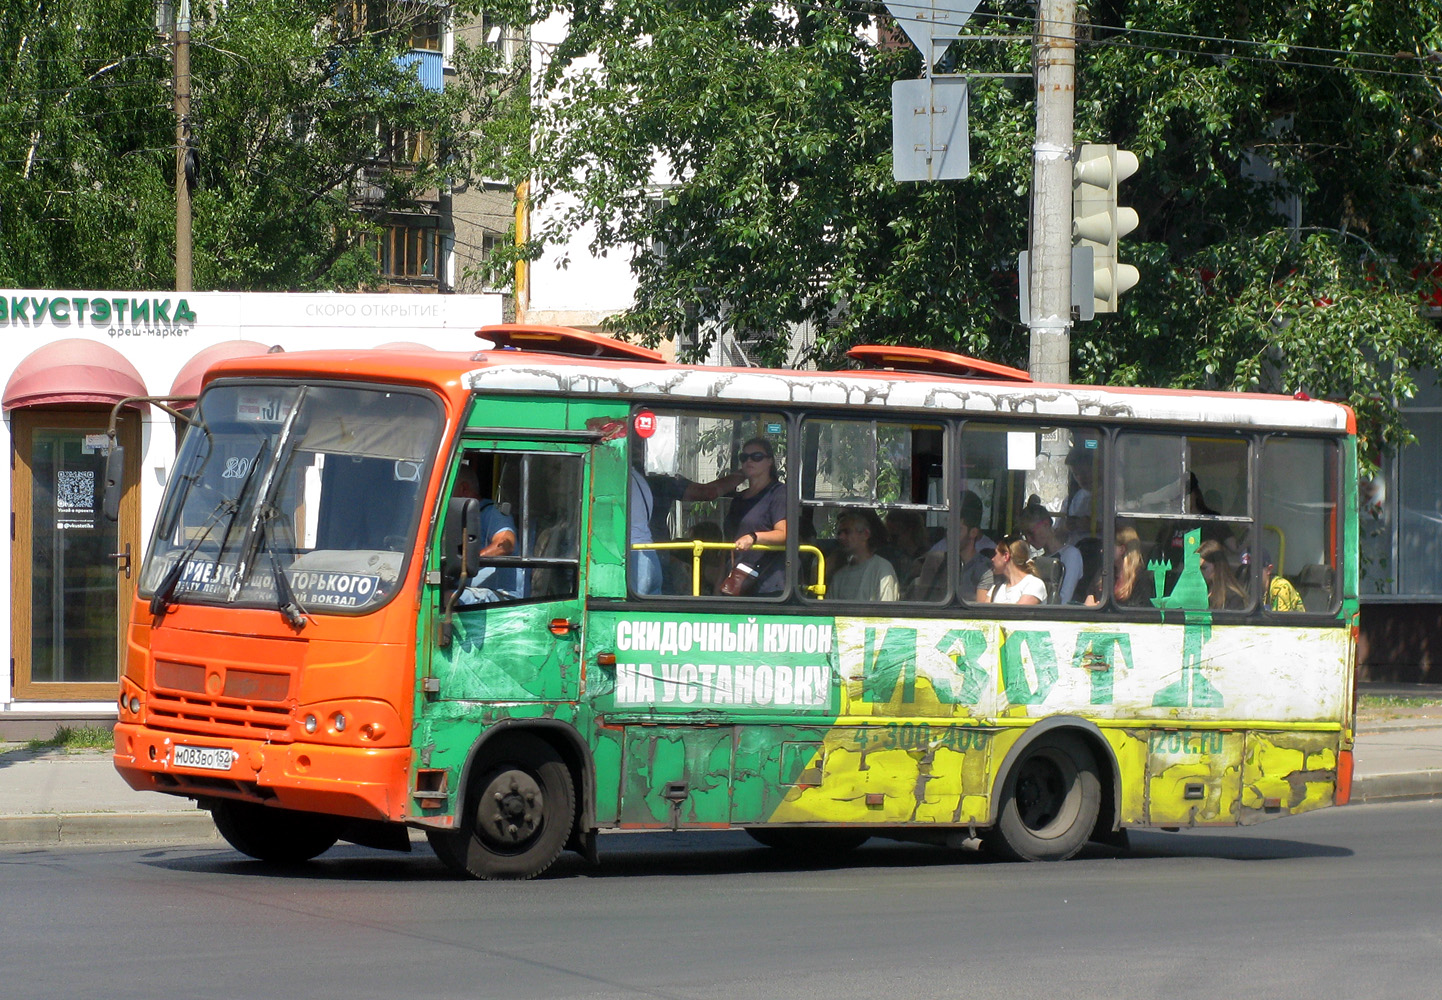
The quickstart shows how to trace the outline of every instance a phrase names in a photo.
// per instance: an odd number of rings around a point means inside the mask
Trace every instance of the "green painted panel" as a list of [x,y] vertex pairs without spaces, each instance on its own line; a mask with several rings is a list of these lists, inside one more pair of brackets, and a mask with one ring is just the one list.
[[[624,824],[655,826],[699,824],[727,824],[730,819],[730,791],[733,730],[729,727],[646,727],[628,728],[625,743],[625,791],[621,805],[621,819]],[[677,808],[664,794],[673,783],[684,783],[685,796]]]
[[733,785],[732,822],[739,824],[768,822],[785,800],[799,796],[804,789],[820,784],[822,751],[828,729],[790,726],[746,726],[737,728]]
[[568,425],[566,408],[553,399],[532,399],[516,396],[504,396],[492,398],[477,398],[468,418],[467,427],[500,427],[544,430],[563,429]]
[[451,644],[434,649],[430,673],[439,681],[441,699],[476,701],[540,701],[575,700],[579,695],[579,640],[575,634],[558,638],[549,631],[550,620],[574,610],[572,603],[549,603],[513,606],[491,605],[455,613]]

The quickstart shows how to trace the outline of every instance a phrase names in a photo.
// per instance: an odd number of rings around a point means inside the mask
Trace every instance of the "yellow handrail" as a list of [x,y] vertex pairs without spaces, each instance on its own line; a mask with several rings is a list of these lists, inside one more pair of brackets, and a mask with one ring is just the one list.
[[[704,551],[715,551],[736,552],[735,545],[729,542],[707,542],[699,540],[686,541],[638,543],[629,546],[633,550],[672,551],[691,550],[693,557],[693,596],[700,596],[701,580],[701,557]],[[798,551],[816,556],[818,563],[817,583],[805,586],[805,590],[823,600],[826,591],[825,578],[825,555],[818,547],[803,544]],[[750,548],[761,551],[785,551],[785,545],[755,544]]]

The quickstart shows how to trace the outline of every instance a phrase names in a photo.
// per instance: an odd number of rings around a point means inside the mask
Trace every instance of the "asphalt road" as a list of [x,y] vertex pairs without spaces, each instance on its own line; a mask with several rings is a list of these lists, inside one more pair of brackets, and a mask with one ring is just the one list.
[[1241,831],[1135,835],[1129,853],[1094,850],[1064,865],[1005,864],[973,852],[874,842],[837,865],[807,867],[789,863],[740,834],[604,836],[599,870],[567,855],[545,879],[519,884],[474,883],[450,878],[423,846],[410,856],[339,847],[308,867],[270,868],[217,846],[155,849],[69,848],[0,851],[0,996],[37,1000],[97,996],[112,998],[652,998],[1161,997],[1437,997],[1442,974],[1442,802],[1341,808]]

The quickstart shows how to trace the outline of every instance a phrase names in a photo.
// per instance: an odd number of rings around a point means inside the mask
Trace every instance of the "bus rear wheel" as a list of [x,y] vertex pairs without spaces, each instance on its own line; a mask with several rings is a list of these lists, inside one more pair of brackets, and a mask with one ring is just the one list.
[[1101,799],[1101,782],[1094,754],[1079,737],[1059,734],[1043,738],[1025,750],[1008,774],[1000,796],[997,823],[984,840],[989,850],[1011,860],[1058,861],[1073,857],[1088,840],[1097,821]]
[[237,851],[258,860],[282,864],[294,864],[310,860],[325,852],[338,841],[342,823],[333,817],[230,800],[218,800],[211,805],[212,819],[224,839]]
[[511,736],[468,788],[458,828],[453,831],[427,831],[427,837],[440,860],[451,870],[486,880],[520,880],[532,878],[546,870],[562,852],[575,819],[575,793],[570,771],[551,745],[531,735]]

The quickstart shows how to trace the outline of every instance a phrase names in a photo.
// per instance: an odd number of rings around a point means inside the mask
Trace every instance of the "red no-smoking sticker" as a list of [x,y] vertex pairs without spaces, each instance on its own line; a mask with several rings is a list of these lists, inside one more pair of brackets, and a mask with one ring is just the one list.
[[633,429],[637,436],[644,439],[653,436],[657,428],[657,419],[654,413],[650,411],[638,411],[633,418]]

